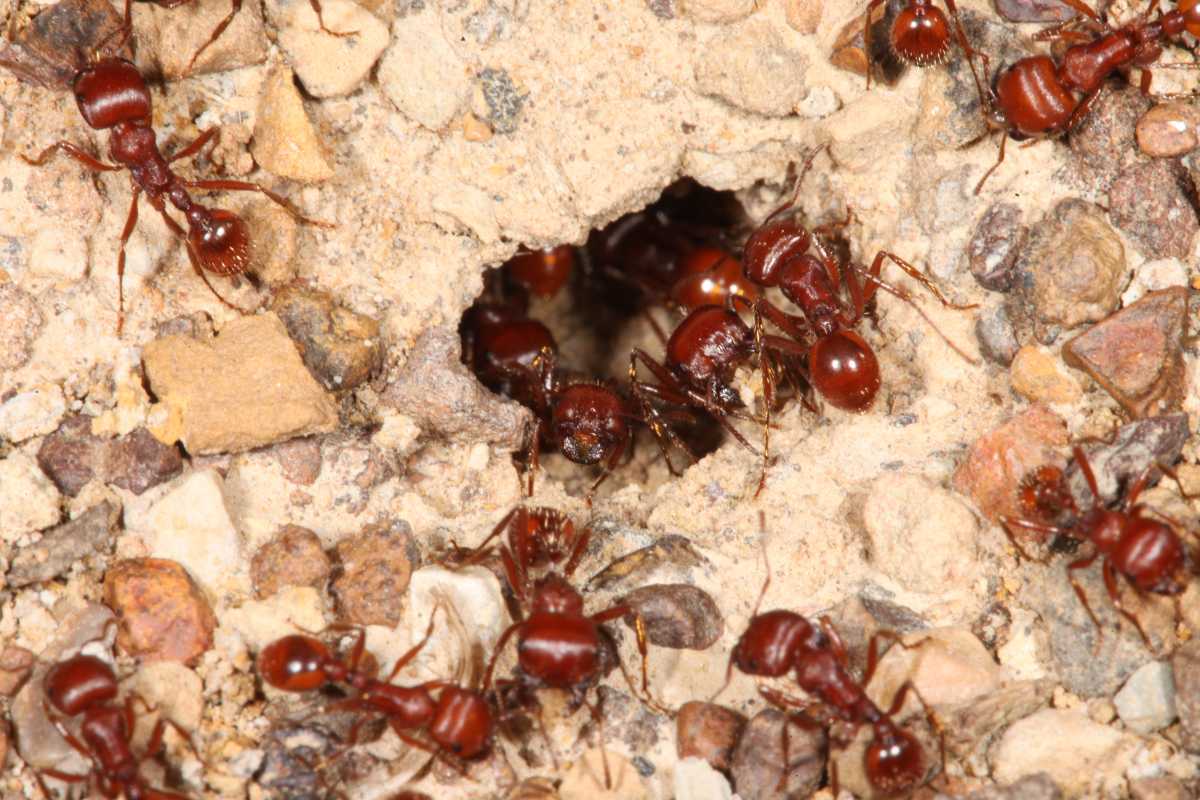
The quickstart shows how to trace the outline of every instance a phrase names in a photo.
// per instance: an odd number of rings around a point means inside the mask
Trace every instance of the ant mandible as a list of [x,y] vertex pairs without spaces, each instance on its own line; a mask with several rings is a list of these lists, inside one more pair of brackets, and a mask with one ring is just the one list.
[[[1150,0],[1146,10],[1124,26],[1114,29],[1083,0],[1063,0],[1077,11],[1088,26],[1099,29],[1100,36],[1067,47],[1057,64],[1050,56],[1040,55],[1020,59],[999,74],[992,89],[980,95],[985,117],[992,128],[1002,131],[998,160],[980,179],[975,189],[977,195],[986,181],[1004,160],[1006,140],[1055,137],[1066,134],[1080,124],[1099,95],[1105,80],[1116,72],[1133,67],[1143,67],[1140,90],[1147,95],[1153,78],[1148,66],[1161,56],[1163,42],[1186,32],[1200,37],[1200,1],[1181,0],[1175,9],[1150,20],[1159,0]],[[1043,32],[1038,38],[1080,42],[1089,38],[1088,34],[1060,25]],[[988,56],[980,52],[987,72]]]
[[[119,692],[116,676],[106,662],[92,655],[77,655],[53,666],[44,677],[45,711],[68,744],[92,763],[92,769],[86,774],[71,774],[52,769],[41,769],[35,776],[45,796],[52,797],[40,776],[45,775],[67,783],[90,782],[98,795],[111,800],[123,796],[129,800],[187,800],[187,796],[147,786],[138,771],[141,760],[161,754],[166,727],[172,727],[195,749],[189,734],[171,720],[160,718],[155,725],[145,751],[140,757],[134,753],[131,744],[135,721],[133,703],[136,695],[131,695],[122,706],[113,703]],[[64,727],[62,717],[80,717],[78,738]]]
[[[570,518],[555,509],[519,506],[510,511],[467,559],[467,564],[488,554],[491,541],[507,532],[508,542],[499,546],[508,586],[530,614],[516,621],[501,634],[485,672],[483,687],[485,692],[491,687],[495,666],[509,639],[517,637],[517,666],[514,681],[503,681],[502,694],[512,687],[521,706],[537,706],[533,690],[546,687],[570,692],[574,709],[585,704],[598,722],[601,718],[599,710],[586,701],[586,693],[611,667],[609,659],[621,660],[602,633],[601,624],[631,616],[642,663],[642,701],[656,709],[660,708],[650,697],[648,688],[646,627],[639,613],[631,606],[619,603],[592,615],[585,615],[583,597],[569,582],[590,540],[590,528],[577,530]],[[550,566],[550,570],[534,582],[530,570]],[[607,762],[603,761],[607,785],[611,785]],[[566,559],[560,573],[554,566]],[[621,667],[627,683],[631,680]]]
[[[887,710],[879,709],[862,688],[869,684],[879,662],[879,641],[886,638],[909,650],[922,644],[907,645],[892,631],[877,631],[870,639],[866,666],[862,681],[855,681],[849,672],[846,647],[828,618],[823,616],[817,625],[789,610],[775,610],[759,614],[759,607],[770,583],[770,565],[750,622],[731,653],[725,685],[729,683],[734,667],[747,675],[780,679],[792,671],[798,687],[815,699],[808,703],[762,685],[758,691],[767,701],[789,715],[783,730],[785,766],[787,762],[787,725],[827,728],[839,721],[854,726],[870,725],[873,735],[863,755],[865,775],[875,789],[887,795],[911,791],[921,784],[928,771],[925,755],[916,737],[894,721],[910,691],[919,701],[933,730],[941,731],[939,723],[911,680],[900,686]],[[838,795],[836,764],[830,763],[832,790]],[[765,528],[765,517],[760,511],[760,527]],[[820,712],[825,719],[818,721],[812,712]],[[764,541],[763,558],[768,561]],[[837,742],[843,748],[849,742]]]
[[1118,581],[1120,575],[1140,594],[1149,593],[1172,597],[1175,604],[1176,620],[1181,619],[1180,595],[1186,590],[1193,560],[1174,528],[1162,515],[1157,519],[1147,514],[1145,507],[1137,502],[1157,465],[1149,464],[1129,489],[1124,498],[1115,509],[1106,508],[1101,502],[1095,475],[1085,452],[1077,444],[1071,452],[1092,494],[1092,505],[1081,510],[1075,500],[1063,469],[1045,465],[1027,475],[1020,486],[1020,505],[1026,518],[1001,517],[1002,526],[1023,559],[1032,560],[1011,529],[1018,528],[1040,534],[1065,536],[1091,545],[1092,551],[1067,564],[1068,579],[1098,632],[1103,632],[1083,589],[1072,573],[1090,566],[1099,558],[1103,559],[1102,573],[1107,593],[1115,608],[1132,623],[1149,650],[1151,642],[1139,620],[1122,602]]
[[[878,289],[883,289],[912,306],[953,350],[970,363],[977,363],[943,335],[907,292],[879,278],[885,260],[891,261],[931,292],[946,309],[969,310],[977,306],[950,303],[934,283],[907,261],[888,251],[878,251],[867,271],[854,264],[839,264],[822,242],[821,234],[849,225],[850,215],[844,220],[809,231],[795,219],[794,209],[805,175],[825,144],[810,150],[799,175],[792,200],[775,210],[751,235],[744,246],[743,267],[747,279],[762,287],[777,287],[786,298],[801,309],[801,316],[787,314],[765,299],[755,302],[756,311],[797,341],[816,337],[807,351],[807,377],[813,388],[828,402],[844,411],[865,412],[873,403],[881,382],[878,360],[869,344],[854,329],[862,321]],[[850,310],[845,309],[843,290],[849,294]]]
[[[256,183],[231,180],[186,180],[173,173],[170,163],[197,155],[217,132],[214,127],[202,132],[195,140],[166,159],[159,150],[152,124],[151,95],[142,76],[132,62],[116,57],[100,57],[78,70],[72,86],[81,116],[93,130],[111,130],[108,153],[116,164],[103,163],[71,142],[59,141],[45,149],[34,159],[21,156],[28,163],[39,167],[60,150],[93,172],[129,170],[132,192],[130,206],[120,240],[117,264],[119,300],[117,334],[122,334],[124,319],[123,282],[126,246],[138,219],[138,199],[143,192],[174,234],[183,239],[193,268],[219,301],[234,310],[244,311],[223,298],[207,278],[206,271],[226,277],[243,273],[250,264],[250,235],[244,220],[231,211],[209,208],[193,200],[187,189],[210,191],[255,191],[280,205],[301,222],[332,228],[329,224],[304,217],[281,196]],[[186,216],[187,231],[166,212],[167,201]],[[130,31],[127,26],[120,31],[123,40],[128,38]]]
[[[258,670],[268,684],[283,691],[304,692],[316,690],[330,683],[344,684],[354,690],[354,695],[336,705],[337,709],[382,714],[399,738],[410,746],[438,755],[448,753],[460,759],[473,759],[484,755],[489,749],[494,729],[494,718],[490,705],[481,693],[462,687],[451,681],[431,681],[410,687],[392,683],[396,675],[417,656],[432,634],[435,620],[432,616],[424,637],[398,659],[386,679],[377,679],[374,669],[362,669],[366,633],[360,630],[347,660],[338,659],[319,639],[305,635],[289,635],[269,644],[259,653]],[[369,720],[363,717],[351,728],[347,748],[355,745],[360,727]],[[434,743],[430,745],[412,734],[423,730]]]

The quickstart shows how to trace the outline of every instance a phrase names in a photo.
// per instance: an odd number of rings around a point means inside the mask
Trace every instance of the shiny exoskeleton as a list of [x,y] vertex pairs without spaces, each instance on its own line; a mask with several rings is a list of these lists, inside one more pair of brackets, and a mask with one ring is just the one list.
[[[362,668],[365,636],[360,630],[348,658],[342,660],[317,638],[303,635],[286,636],[270,644],[259,654],[258,669],[264,680],[275,688],[292,692],[314,691],[328,684],[339,684],[352,690],[351,697],[339,703],[338,708],[383,716],[399,738],[411,746],[437,754],[446,753],[462,759],[478,758],[488,752],[495,726],[492,709],[482,693],[445,681],[432,681],[412,686],[396,685],[392,680],[420,651],[432,633],[433,619],[424,638],[398,660],[387,678],[379,680],[373,670]],[[352,728],[349,746],[355,743],[359,727],[369,719],[365,717]],[[414,735],[422,732],[428,737],[429,742]]]
[[[94,793],[111,800],[122,796],[129,800],[185,800],[187,796],[148,786],[139,773],[141,761],[161,754],[166,727],[173,727],[191,744],[188,734],[166,718],[160,718],[153,730],[145,751],[140,756],[134,752],[131,741],[135,725],[134,696],[130,696],[122,706],[115,703],[119,690],[117,679],[110,666],[101,659],[88,655],[77,655],[55,665],[45,674],[44,685],[47,712],[69,745],[92,763],[91,772],[82,775],[66,773],[55,769],[41,769],[38,775],[39,784],[43,775],[72,784],[88,782]],[[68,724],[78,723],[77,734],[68,729]],[[51,797],[43,784],[43,793]]]
[[[949,56],[952,32],[950,22],[943,11],[930,0],[908,0],[894,18],[889,31],[889,44],[893,52],[904,62],[920,67],[924,67],[944,62]],[[982,85],[972,58],[976,53],[970,45],[962,25],[956,3],[952,0],[943,0],[953,20],[953,33],[968,62],[978,89],[982,92]],[[871,15],[887,0],[870,0],[864,20],[864,52],[871,53]],[[867,84],[870,88],[872,65],[868,63]]]
[[[1099,95],[1105,81],[1115,73],[1133,67],[1142,67],[1141,90],[1148,94],[1152,77],[1148,67],[1161,56],[1163,42],[1186,33],[1200,37],[1200,1],[1181,0],[1174,9],[1151,19],[1157,0],[1133,21],[1114,29],[1082,0],[1065,0],[1095,32],[1089,41],[1068,46],[1057,62],[1049,56],[1039,55],[1021,59],[1000,72],[992,88],[983,98],[985,115],[993,126],[1003,132],[997,161],[980,180],[974,192],[979,193],[987,179],[1004,160],[1007,138],[1023,139],[1058,136],[1069,132],[1082,121]],[[1076,41],[1089,35],[1059,26],[1040,38]]]
[[1091,549],[1067,565],[1068,577],[1075,592],[1099,632],[1101,628],[1082,587],[1071,573],[1087,568],[1100,558],[1106,591],[1115,608],[1133,624],[1149,648],[1150,640],[1136,616],[1123,605],[1117,576],[1123,577],[1139,594],[1154,594],[1172,597],[1179,617],[1179,597],[1186,589],[1192,574],[1192,557],[1173,525],[1136,502],[1153,474],[1156,465],[1150,464],[1128,490],[1116,508],[1107,508],[1101,503],[1095,475],[1084,451],[1076,445],[1073,456],[1092,494],[1091,505],[1080,510],[1063,470],[1053,466],[1044,466],[1027,475],[1022,484],[1020,500],[1023,518],[1002,517],[1001,523],[1022,556],[1030,558],[1011,529],[1017,528],[1046,536],[1065,536],[1089,545]]
[[[169,229],[184,240],[193,268],[221,303],[240,311],[218,294],[205,273],[234,277],[246,270],[250,263],[251,243],[247,226],[239,216],[227,210],[209,208],[193,200],[188,189],[246,191],[259,192],[285,208],[300,221],[324,225],[301,216],[279,195],[255,183],[230,180],[185,180],[172,171],[171,162],[196,156],[214,136],[217,129],[209,129],[169,158],[160,152],[152,125],[151,95],[142,75],[132,63],[120,58],[104,57],[82,68],[75,76],[73,90],[82,119],[94,130],[110,130],[109,154],[115,164],[104,163],[70,142],[58,141],[27,162],[40,166],[60,150],[92,171],[129,171],[132,187],[130,207],[120,240],[117,264],[119,297],[117,331],[119,336],[124,324],[123,281],[126,245],[137,222],[138,199],[142,194],[162,216]],[[186,219],[187,231],[166,211],[167,202],[180,211]]]

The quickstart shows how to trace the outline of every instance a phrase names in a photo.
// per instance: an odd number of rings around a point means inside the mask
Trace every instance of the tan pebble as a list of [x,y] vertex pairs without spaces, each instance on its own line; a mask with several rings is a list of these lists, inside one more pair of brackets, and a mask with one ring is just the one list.
[[285,65],[277,65],[270,73],[264,83],[259,100],[251,152],[260,166],[276,175],[303,182],[321,182],[329,179],[334,173],[323,151],[315,129],[306,112],[302,98],[296,87],[292,71]]
[[1010,374],[1013,390],[1030,400],[1055,403],[1068,403],[1079,399],[1082,393],[1078,383],[1065,369],[1058,359],[1043,349],[1032,345],[1027,345],[1019,350],[1014,359],[1010,369]]
[[469,112],[463,116],[462,125],[464,138],[468,141],[477,142],[483,142],[488,140],[492,137],[493,133],[492,129],[485,121],[481,120],[473,114]]
[[1152,157],[1176,157],[1191,151],[1200,145],[1200,135],[1197,130],[1200,125],[1200,110],[1190,103],[1170,102],[1153,107],[1140,118],[1136,127],[1136,134],[1139,147],[1143,153]]
[[298,245],[299,225],[294,217],[276,203],[265,200],[253,203],[243,212],[243,216],[252,232],[252,242],[251,261],[247,271],[272,288],[279,288],[295,279],[298,263],[296,256]]
[[[568,769],[559,788],[559,797],[564,800],[645,800],[650,797],[649,790],[630,762],[619,754],[609,751],[603,753],[598,749],[590,749]],[[605,788],[605,759],[607,763],[611,784]]]
[[177,562],[146,558],[121,561],[109,569],[104,581],[104,603],[115,611],[120,621],[118,644],[126,651],[143,660],[169,660],[191,663],[212,646],[216,619],[205,597],[184,569]]
[[309,586],[321,589],[330,575],[331,565],[316,534],[305,528],[295,525],[287,525],[278,531],[274,537],[260,548],[253,557],[251,565],[251,575],[256,594],[261,598],[271,596],[286,586]]
[[789,26],[803,34],[811,34],[816,31],[820,23],[823,11],[823,3],[819,0],[785,0],[785,17]]

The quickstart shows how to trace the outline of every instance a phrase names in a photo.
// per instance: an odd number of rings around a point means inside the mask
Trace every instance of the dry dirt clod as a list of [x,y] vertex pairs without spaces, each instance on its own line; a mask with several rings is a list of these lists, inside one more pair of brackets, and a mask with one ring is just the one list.
[[978,223],[966,249],[966,256],[971,273],[980,285],[991,291],[1004,292],[1011,288],[1017,264],[1028,234],[1028,229],[1023,225],[1020,209],[1011,203],[996,203],[991,206]]
[[269,450],[278,462],[287,480],[298,485],[311,486],[321,474],[323,463],[323,456],[320,438],[315,437],[296,438],[276,445]]
[[681,16],[691,17],[701,22],[726,24],[738,21],[751,14],[755,8],[755,0],[678,0],[678,8]]
[[1057,450],[1068,443],[1065,423],[1045,406],[1035,405],[979,439],[971,447],[964,461],[955,472],[953,482],[955,489],[971,498],[984,516],[993,521],[1004,515],[1019,516],[1017,487],[1029,471],[1044,464],[1063,462]]
[[413,13],[395,21],[392,27],[392,43],[381,60],[377,74],[380,88],[404,115],[430,130],[443,130],[468,103],[472,90],[468,66],[447,40],[437,14],[427,10],[422,13]]
[[308,3],[279,3],[274,1],[266,4],[267,13],[279,29],[278,42],[304,88],[311,95],[318,98],[341,97],[354,92],[368,77],[373,66],[389,43],[388,29],[377,17],[350,0],[324,0],[321,4],[324,23],[330,30],[354,34],[350,36],[333,36],[320,31],[316,14]]
[[803,34],[811,34],[816,31],[821,21],[824,9],[824,3],[820,0],[784,0],[785,19],[790,27]]
[[273,307],[300,350],[305,363],[326,389],[333,391],[347,390],[360,385],[382,366],[383,354],[378,321],[338,305],[330,294],[294,285],[277,294]]
[[143,44],[138,49],[139,65],[144,69],[162,74],[167,80],[178,80],[189,76],[216,73],[262,63],[266,59],[270,44],[266,35],[260,6],[252,4],[243,5],[219,38],[205,48],[192,64],[192,58],[209,39],[216,26],[230,12],[229,0],[194,0],[190,2],[169,7],[152,4],[136,9],[142,13],[135,13],[134,40]]
[[311,530],[295,525],[287,525],[278,531],[272,539],[258,549],[251,562],[251,577],[256,594],[260,599],[274,594],[286,586],[311,586],[319,590],[323,588],[332,570],[331,564],[321,545],[320,539]]
[[1173,257],[1183,259],[1190,255],[1200,223],[1192,203],[1195,192],[1191,179],[1177,163],[1155,159],[1149,163],[1136,164],[1121,172],[1111,185],[1109,193],[1110,217],[1116,227],[1132,239],[1149,259]]
[[30,357],[30,349],[41,330],[44,320],[36,301],[31,295],[12,284],[0,284],[0,306],[6,310],[0,321],[0,369],[16,369],[24,365]]
[[7,579],[9,585],[16,588],[48,581],[65,573],[73,566],[91,555],[108,551],[119,527],[120,507],[109,501],[104,501],[86,511],[73,520],[46,531],[37,543],[17,550],[13,557]]
[[[789,47],[771,24],[761,20],[751,20],[745,24],[721,32],[709,42],[707,56],[698,67],[696,78],[699,91],[752,113],[776,117],[792,115],[806,93],[803,77],[808,65],[803,55]],[[780,82],[772,76],[789,74],[790,80]]]
[[[1172,414],[1129,423],[1119,428],[1109,443],[1083,447],[1097,482],[1101,503],[1108,504],[1115,502],[1119,497],[1123,487],[1131,486],[1147,467],[1157,464],[1170,465],[1177,461],[1190,435],[1187,414]],[[1067,475],[1074,495],[1082,505],[1090,504],[1092,495],[1091,490],[1077,462],[1072,461],[1068,468]]]
[[1151,293],[1066,343],[1063,348],[1064,360],[1070,365],[1086,372],[1134,417],[1154,416],[1179,409],[1186,392],[1185,368],[1181,349],[1187,314],[1187,289],[1180,287]]
[[310,375],[280,319],[270,314],[239,318],[229,323],[214,340],[206,342],[175,335],[157,339],[146,346],[143,353],[146,375],[152,390],[160,401],[150,412],[156,422],[150,430],[163,442],[181,441],[192,455],[241,451],[292,438],[335,429],[337,422],[337,406]]
[[316,130],[308,116],[301,96],[295,85],[293,72],[284,64],[275,67],[267,77],[260,95],[251,152],[256,162],[267,171],[279,176],[306,183],[318,183],[330,179],[334,174]]
[[61,514],[61,496],[49,479],[41,472],[33,458],[18,450],[9,454],[7,458],[0,459],[0,539],[13,543],[24,534],[50,527],[59,521]]
[[1144,154],[1157,158],[1167,158],[1183,156],[1200,145],[1200,111],[1191,103],[1174,101],[1156,105],[1147,111],[1137,122],[1136,134],[1139,147]]
[[216,621],[214,614],[203,594],[180,565],[172,561],[142,558],[123,561],[111,567],[105,576],[104,587],[105,604],[114,610],[120,621],[118,642],[124,650],[144,660],[169,660],[192,663],[211,647]]
[[731,709],[715,704],[699,701],[691,701],[680,707],[676,719],[676,747],[679,758],[696,757],[703,759],[715,769],[725,771],[730,769],[733,750],[741,735],[747,720],[745,716]]
[[807,797],[818,787],[825,768],[826,737],[823,730],[811,730],[792,725],[789,731],[786,772],[787,778],[781,792],[779,786],[781,777],[785,771],[782,735],[784,725],[788,723],[785,714],[773,708],[760,711],[746,725],[733,754],[731,770],[735,791],[744,800],[776,800],[780,798]]
[[[720,610],[713,598],[699,588],[685,584],[655,584],[641,587],[623,596],[618,602],[627,604],[640,614],[644,622],[648,641],[657,646],[679,649],[705,650],[720,638],[724,630],[724,621]],[[634,624],[634,615],[626,615],[625,622],[632,628]]]
[[401,621],[405,595],[415,564],[416,550],[408,524],[399,522],[391,526],[376,525],[338,543],[336,552],[340,563],[338,576],[334,579],[331,589],[337,600],[340,621],[358,625],[386,625],[393,628]]

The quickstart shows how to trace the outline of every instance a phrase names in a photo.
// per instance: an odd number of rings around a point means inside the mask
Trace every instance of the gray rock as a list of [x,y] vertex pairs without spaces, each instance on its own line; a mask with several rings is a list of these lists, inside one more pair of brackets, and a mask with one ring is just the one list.
[[1012,22],[1028,22],[1051,23],[1063,22],[1076,16],[1076,11],[1060,0],[993,0],[996,10],[1001,17]]
[[749,721],[733,754],[731,772],[738,796],[745,800],[770,800],[807,797],[818,787],[824,771],[826,737],[823,731],[793,725],[789,731],[788,748],[787,778],[782,792],[779,786],[785,767],[783,760],[782,731],[787,719],[783,713],[775,709],[764,709]]
[[1170,664],[1162,661],[1155,661],[1144,665],[1135,672],[1113,699],[1119,715],[1127,728],[1144,735],[1155,732],[1169,725],[1176,718],[1175,688]]
[[[724,630],[723,617],[714,599],[698,587],[685,584],[655,584],[641,587],[627,594],[618,601],[629,605],[641,615],[649,642],[658,646],[680,649],[706,650],[720,638]],[[633,629],[635,617],[626,614],[625,622]]]
[[965,251],[971,273],[979,284],[990,291],[1005,292],[1011,288],[1014,278],[1014,271],[1029,231],[1021,222],[1021,213],[1018,207],[1009,203],[996,203],[991,206],[978,223]]
[[1194,638],[1176,650],[1171,659],[1171,663],[1176,696],[1176,707],[1181,725],[1181,736],[1183,747],[1194,753],[1200,752],[1200,639]]
[[46,531],[38,543],[16,550],[7,578],[9,586],[17,588],[47,581],[64,574],[75,564],[94,554],[107,551],[118,530],[121,508],[111,501],[104,501],[86,511],[75,519]]
[[[1115,502],[1120,496],[1123,487],[1128,488],[1148,466],[1156,464],[1171,465],[1177,461],[1190,434],[1187,415],[1182,413],[1155,417],[1129,423],[1119,428],[1112,443],[1083,448],[1096,479],[1102,502],[1108,504]],[[1091,503],[1092,493],[1079,465],[1072,460],[1067,472],[1073,494],[1083,508]]]
[[1001,366],[1009,366],[1020,348],[1015,329],[1004,305],[997,305],[980,312],[975,325],[975,333],[980,346],[980,350],[985,359]]

